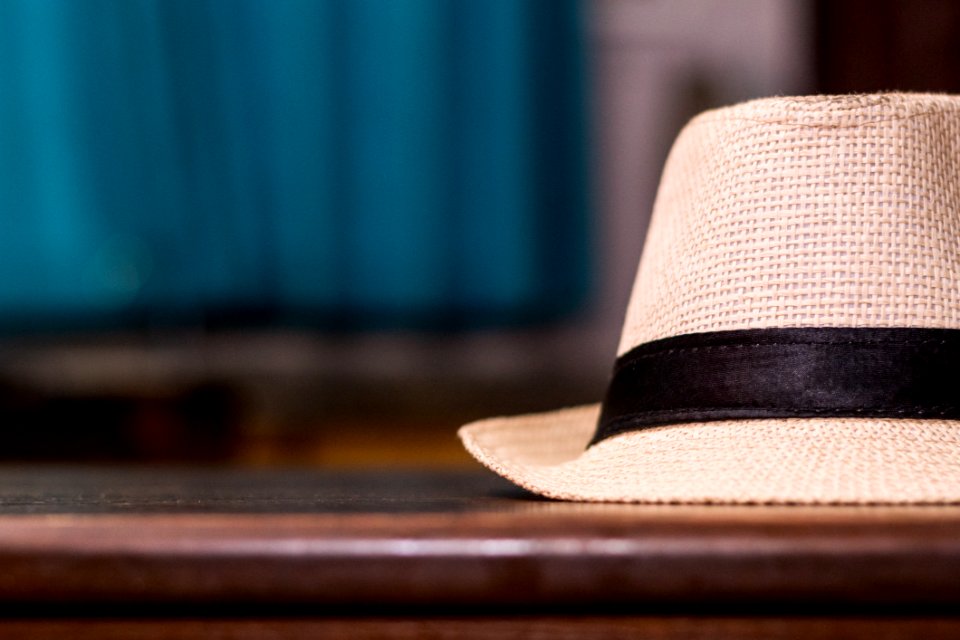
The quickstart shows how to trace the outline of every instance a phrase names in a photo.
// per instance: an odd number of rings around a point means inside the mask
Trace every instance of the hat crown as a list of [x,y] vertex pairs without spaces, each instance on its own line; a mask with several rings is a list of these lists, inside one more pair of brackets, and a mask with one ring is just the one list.
[[702,113],[681,131],[665,165],[619,348],[620,355],[642,343],[666,337],[699,332],[776,327],[960,327],[960,97],[925,94],[884,94],[763,99]]

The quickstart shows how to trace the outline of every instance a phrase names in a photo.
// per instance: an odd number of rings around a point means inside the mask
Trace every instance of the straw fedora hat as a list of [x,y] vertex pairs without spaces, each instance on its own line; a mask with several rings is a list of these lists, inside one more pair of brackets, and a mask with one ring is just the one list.
[[919,93],[761,99],[702,113],[681,131],[666,163],[626,317],[613,374],[603,403],[541,414],[483,420],[462,427],[459,434],[468,451],[491,470],[538,494],[567,500],[674,503],[943,503],[960,501],[960,97]]

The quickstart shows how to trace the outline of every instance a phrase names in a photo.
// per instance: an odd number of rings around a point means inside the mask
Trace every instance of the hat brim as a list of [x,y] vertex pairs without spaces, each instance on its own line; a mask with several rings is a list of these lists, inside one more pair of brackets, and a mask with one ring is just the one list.
[[463,426],[458,432],[467,450],[485,466],[518,485],[543,496],[560,499],[596,502],[790,504],[940,504],[960,502],[960,422],[943,420],[834,418],[763,420],[737,420],[672,425],[619,434],[589,447],[599,412],[599,404],[544,413],[484,420]]

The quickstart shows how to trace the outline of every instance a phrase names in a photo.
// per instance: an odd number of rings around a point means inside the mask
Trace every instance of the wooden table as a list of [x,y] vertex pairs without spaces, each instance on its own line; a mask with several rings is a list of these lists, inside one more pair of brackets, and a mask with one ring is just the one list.
[[229,637],[480,638],[721,638],[960,637],[960,508],[804,508],[587,505],[540,500],[483,471],[348,472],[157,469],[83,469],[31,467],[0,470],[0,638]]

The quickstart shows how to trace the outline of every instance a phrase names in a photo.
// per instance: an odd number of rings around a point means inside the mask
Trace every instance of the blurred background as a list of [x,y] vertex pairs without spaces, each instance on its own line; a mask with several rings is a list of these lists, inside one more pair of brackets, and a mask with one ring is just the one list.
[[604,391],[663,160],[680,126],[702,109],[775,94],[893,90],[960,91],[960,3],[944,0],[175,0],[0,0],[0,461],[23,461],[358,466],[471,464],[455,438],[456,427],[472,419],[597,401]]

